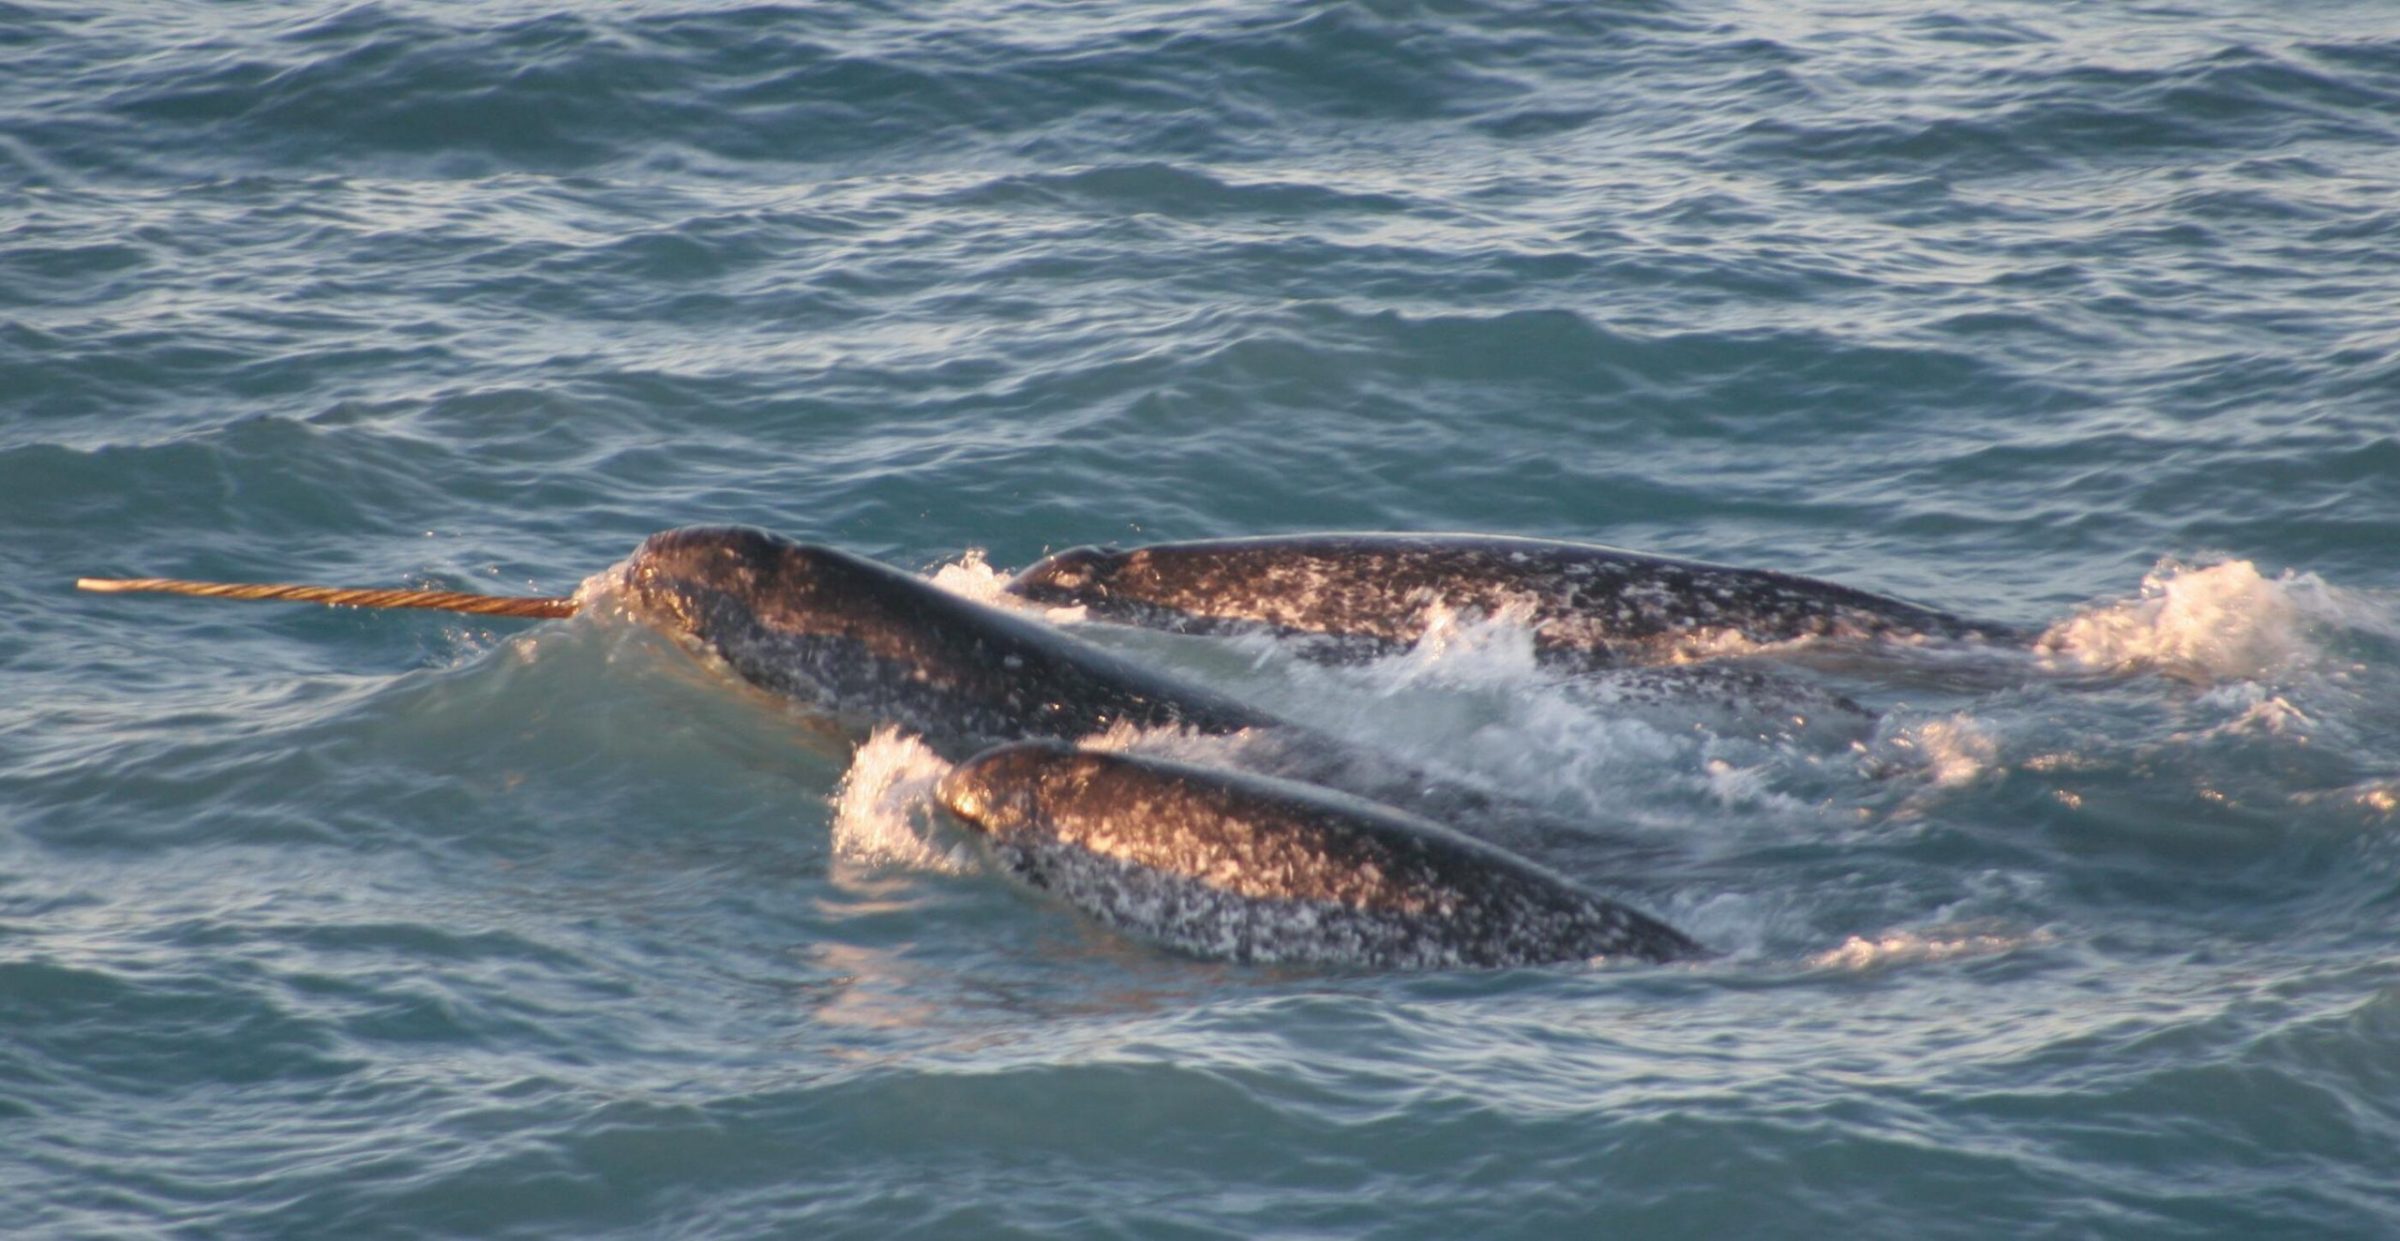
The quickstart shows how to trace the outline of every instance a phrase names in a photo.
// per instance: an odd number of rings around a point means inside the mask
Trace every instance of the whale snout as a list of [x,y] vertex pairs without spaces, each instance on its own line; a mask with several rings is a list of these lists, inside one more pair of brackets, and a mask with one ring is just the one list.
[[945,774],[936,785],[936,797],[953,815],[973,826],[979,827],[990,808],[989,789],[977,773],[962,765]]
[[1072,747],[1053,741],[1028,741],[1005,744],[981,752],[960,763],[938,781],[934,795],[954,816],[978,831],[991,834],[1022,827],[1034,818],[1034,808],[1043,775],[1075,752]]
[[775,567],[800,546],[756,528],[736,526],[692,526],[661,532],[646,539],[636,551],[630,565],[636,576],[699,582],[718,581],[737,576],[752,578]]
[[647,538],[624,565],[619,577],[626,603],[636,612],[671,632],[695,638],[734,630],[737,617],[754,617],[759,603],[790,576],[785,563],[800,546],[753,528],[733,526],[693,526],[660,532]]
[[1091,591],[1105,592],[1107,581],[1125,555],[1115,547],[1085,545],[1056,552],[1019,573],[1005,587],[1010,593],[1039,601],[1053,601]]
[[675,631],[723,635],[765,624],[810,633],[845,631],[876,606],[889,601],[893,578],[910,587],[906,576],[826,546],[793,541],[758,529],[740,526],[692,526],[661,532],[644,541],[625,565],[622,576],[630,603]]

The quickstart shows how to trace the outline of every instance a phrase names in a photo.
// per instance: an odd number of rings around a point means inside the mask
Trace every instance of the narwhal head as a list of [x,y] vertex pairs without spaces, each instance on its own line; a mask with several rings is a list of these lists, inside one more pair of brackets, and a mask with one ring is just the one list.
[[955,817],[977,832],[999,841],[1046,834],[1052,829],[1043,808],[1045,782],[1073,765],[1080,753],[1073,747],[1057,741],[1038,740],[1005,744],[980,752],[955,767],[937,783],[936,796]]
[[1095,603],[1106,599],[1122,573],[1139,556],[1139,552],[1125,552],[1115,547],[1086,545],[1058,551],[1020,572],[1005,587],[1011,593],[1036,602],[1064,606]]

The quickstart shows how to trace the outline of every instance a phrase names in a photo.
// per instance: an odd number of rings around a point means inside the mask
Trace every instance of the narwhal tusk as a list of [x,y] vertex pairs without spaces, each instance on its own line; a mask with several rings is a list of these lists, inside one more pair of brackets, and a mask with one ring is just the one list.
[[100,592],[154,592],[240,600],[308,602],[369,608],[441,610],[481,615],[534,618],[572,617],[579,605],[572,597],[510,597],[447,591],[353,588],[298,584],[254,584],[216,583],[160,578],[109,579],[81,577],[76,584],[79,589]]

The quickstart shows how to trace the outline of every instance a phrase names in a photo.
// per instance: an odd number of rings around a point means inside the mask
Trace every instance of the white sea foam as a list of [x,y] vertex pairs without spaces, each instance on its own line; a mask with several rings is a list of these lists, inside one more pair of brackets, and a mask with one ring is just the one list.
[[1075,744],[1086,749],[1133,754],[1201,765],[1245,767],[1244,752],[1260,740],[1250,729],[1226,734],[1208,734],[1175,727],[1145,728],[1120,720],[1101,732],[1079,739]]
[[2184,743],[2234,736],[2270,736],[2304,740],[2313,721],[2309,715],[2283,695],[2257,682],[2241,681],[2214,687],[2200,697],[2198,704],[2227,713],[2222,721],[2203,729],[2173,734],[2170,739]]
[[1919,770],[1936,788],[1956,788],[1970,783],[1997,765],[1999,742],[1983,722],[1963,712],[1939,717],[1914,719],[1887,717],[1886,726],[1873,741],[1859,746],[1875,766],[1886,769],[1895,767]]
[[888,725],[878,728],[857,750],[834,795],[832,833],[835,856],[866,865],[962,873],[977,867],[971,847],[941,826],[932,789],[951,766],[916,737]]
[[571,594],[579,616],[622,611],[622,588],[629,560],[620,560],[584,578]]
[[2037,645],[2053,658],[2081,669],[2115,671],[2157,669],[2199,680],[2224,680],[2262,677],[2307,661],[2316,651],[2310,633],[2321,624],[2347,622],[2356,608],[2316,575],[2288,571],[2270,579],[2245,559],[2194,566],[2171,558],[2161,561],[2143,580],[2136,598],[2091,607],[2049,628]]
[[928,577],[934,586],[975,602],[1004,610],[1038,616],[1053,623],[1070,624],[1085,620],[1088,610],[1081,606],[1046,607],[1007,592],[1005,588],[1014,575],[990,565],[982,548],[969,548],[956,560],[939,565]]
[[[1324,667],[1273,655],[1258,664],[1262,700],[1312,727],[1486,793],[1594,823],[1656,827],[1687,839],[1694,805],[1766,815],[1813,812],[1782,787],[1793,762],[1807,763],[1804,744],[1776,734],[1791,718],[1768,703],[1753,713],[1731,703],[1739,695],[1693,687],[1634,685],[1557,673],[1536,663],[1529,632],[1510,618],[1443,616],[1422,643],[1367,665]],[[1719,814],[1710,824],[1740,831],[1740,823]]]
[[1462,682],[1487,682],[1534,677],[1537,669],[1530,602],[1510,605],[1493,614],[1457,610],[1438,603],[1428,605],[1423,615],[1425,630],[1409,649],[1380,662],[1396,684]]
[[1922,931],[1895,930],[1872,937],[1850,936],[1840,946],[1808,957],[1808,964],[1814,968],[1860,971],[1897,965],[1938,962],[1970,957],[1999,955],[2022,947],[2050,943],[2054,937],[2043,931],[2012,933],[1973,930],[1965,928],[1934,928]]
[[1751,808],[1803,814],[1809,809],[1806,803],[1776,788],[1774,783],[1783,773],[1774,763],[1761,761],[1744,765],[1723,757],[1711,757],[1704,760],[1701,779],[1719,807],[1725,809]]
[[977,602],[995,606],[1010,606],[1015,598],[1005,594],[1004,588],[1009,575],[989,565],[984,551],[979,548],[968,548],[954,561],[938,565],[928,578],[933,585]]

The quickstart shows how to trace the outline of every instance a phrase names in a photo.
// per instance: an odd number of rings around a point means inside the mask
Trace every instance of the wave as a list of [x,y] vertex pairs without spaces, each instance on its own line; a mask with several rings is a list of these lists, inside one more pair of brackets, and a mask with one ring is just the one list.
[[2289,569],[2269,578],[2247,559],[2195,564],[2168,557],[2144,576],[2136,597],[2093,605],[2047,629],[2036,646],[2065,668],[2126,673],[2146,670],[2203,681],[2263,679],[2323,664],[2330,653],[2328,636],[2345,631],[2364,631],[2400,639],[2400,618],[2365,598],[2336,589],[2314,574]]

